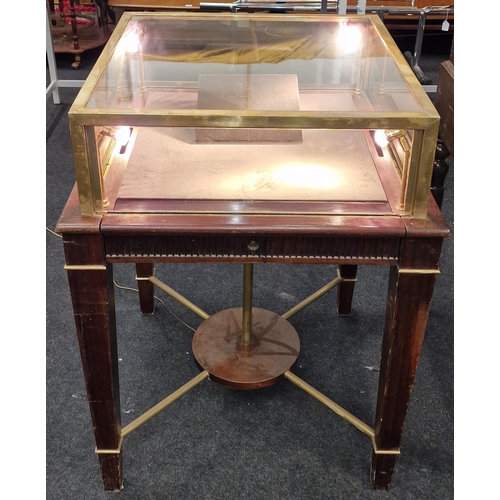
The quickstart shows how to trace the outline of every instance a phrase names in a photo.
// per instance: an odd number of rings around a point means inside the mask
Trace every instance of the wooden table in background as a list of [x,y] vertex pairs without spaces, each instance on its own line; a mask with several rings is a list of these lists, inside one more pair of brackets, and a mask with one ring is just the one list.
[[[88,50],[104,46],[108,40],[111,34],[108,16],[107,1],[101,1],[97,7],[97,2],[93,0],[92,5],[79,4],[78,0],[68,0],[64,4],[63,11],[56,11],[54,0],[46,0],[49,7],[50,16],[51,30],[54,53],[68,53],[76,55],[72,67],[78,69],[81,59],[81,54]],[[93,7],[93,10],[77,12],[77,7]],[[85,19],[88,23],[84,24],[78,22],[78,18]],[[62,0],[60,0],[58,7],[63,4]]]

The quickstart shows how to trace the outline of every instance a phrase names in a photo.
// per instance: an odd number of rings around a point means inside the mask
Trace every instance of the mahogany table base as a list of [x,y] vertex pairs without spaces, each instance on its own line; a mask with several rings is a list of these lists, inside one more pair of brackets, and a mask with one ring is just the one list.
[[[105,490],[119,491],[122,487],[122,448],[124,437],[144,421],[206,378],[245,388],[272,383],[283,376],[308,392],[371,437],[373,444],[371,478],[372,488],[385,489],[389,487],[399,448],[438,269],[441,246],[449,231],[434,200],[430,195],[428,217],[422,220],[406,219],[396,216],[331,216],[271,215],[267,216],[210,214],[191,215],[173,214],[108,214],[90,217],[80,216],[76,187],[70,197],[56,228],[63,236],[65,260],[96,446]],[[235,353],[248,356],[238,345],[240,309],[230,309],[206,318],[193,337],[193,352],[203,371],[133,424],[121,427],[113,269],[114,264],[135,263],[138,281],[140,307],[143,314],[152,314],[154,307],[154,265],[165,262],[174,263],[224,262],[229,263],[338,264],[337,310],[342,316],[350,313],[358,265],[390,266],[377,405],[373,428],[368,426],[296,377],[292,372],[300,347],[298,335],[286,319],[269,311],[250,308],[253,314],[251,351],[258,347],[257,354],[263,355],[267,346],[277,351],[279,343],[285,358],[269,372],[237,379],[237,369],[227,373],[228,359]],[[232,347],[224,354],[222,346],[226,340]],[[223,370],[217,364],[222,359]]]

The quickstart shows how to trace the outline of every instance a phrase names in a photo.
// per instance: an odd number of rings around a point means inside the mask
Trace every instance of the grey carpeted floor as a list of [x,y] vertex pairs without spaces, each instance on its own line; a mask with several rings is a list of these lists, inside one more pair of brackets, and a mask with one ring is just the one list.
[[[408,413],[400,456],[389,492],[371,491],[369,480],[371,444],[367,437],[308,395],[287,381],[270,388],[252,392],[228,390],[207,380],[125,438],[123,450],[124,490],[119,494],[122,499],[237,500],[370,499],[445,500],[454,498],[453,393],[454,300],[453,296],[453,157],[442,210],[452,232],[452,236],[444,243],[441,265],[412,399]],[[46,498],[53,500],[110,498],[102,487],[83,380],[60,239],[48,231],[46,237],[46,388]],[[339,318],[334,312],[335,291],[330,292],[290,320],[301,336],[301,353],[295,373],[371,426],[374,414],[388,269],[360,267],[351,317]],[[122,414],[124,426],[197,374],[190,350],[192,331],[202,320],[159,291],[155,315],[141,316],[136,293],[122,287],[135,287],[135,270],[129,265],[116,265],[115,269]],[[242,269],[237,265],[158,265],[157,276],[209,313],[240,305]],[[67,112],[79,89],[62,88],[59,106],[48,99],[46,109],[47,227],[53,230],[74,182]],[[282,313],[336,276],[335,266],[297,266],[255,265],[253,305]],[[436,83],[438,66],[449,55],[449,42],[436,38],[425,44],[420,67]],[[84,79],[99,53],[98,49],[83,54],[80,69],[71,69],[72,56],[57,55],[59,79]]]

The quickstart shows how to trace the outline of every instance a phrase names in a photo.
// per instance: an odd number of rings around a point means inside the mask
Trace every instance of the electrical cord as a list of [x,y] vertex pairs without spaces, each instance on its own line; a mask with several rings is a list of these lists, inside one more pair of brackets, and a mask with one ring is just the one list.
[[46,230],[50,233],[59,238],[62,238],[62,236],[58,234],[54,231],[47,227],[46,226]]
[[[158,301],[165,309],[165,310],[185,326],[194,332],[196,331],[196,330],[177,316],[174,312],[170,310],[160,298],[154,295],[154,299]],[[116,288],[124,290],[133,291],[138,293],[139,291],[138,289],[130,287],[117,284],[115,280],[113,280],[113,282]]]
[[[160,298],[154,295],[154,299],[158,301],[165,309],[165,310],[181,323],[189,329],[195,332],[196,330],[177,316],[174,312],[170,310]],[[123,290],[133,291],[134,292],[139,293],[138,289],[126,286],[120,285],[113,279],[113,283],[116,288]],[[63,237],[54,231],[47,227],[46,226],[46,230],[53,235],[59,238]]]

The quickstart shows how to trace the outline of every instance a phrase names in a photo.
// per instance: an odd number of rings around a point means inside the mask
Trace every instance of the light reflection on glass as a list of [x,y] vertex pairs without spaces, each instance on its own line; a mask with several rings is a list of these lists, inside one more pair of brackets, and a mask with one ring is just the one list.
[[350,54],[358,50],[360,46],[362,38],[362,35],[359,27],[352,25],[348,25],[345,23],[341,23],[337,39],[337,42],[342,50],[343,54]]
[[120,56],[128,53],[133,54],[138,53],[141,41],[142,30],[135,28],[124,34],[117,47],[116,51],[116,55]]

